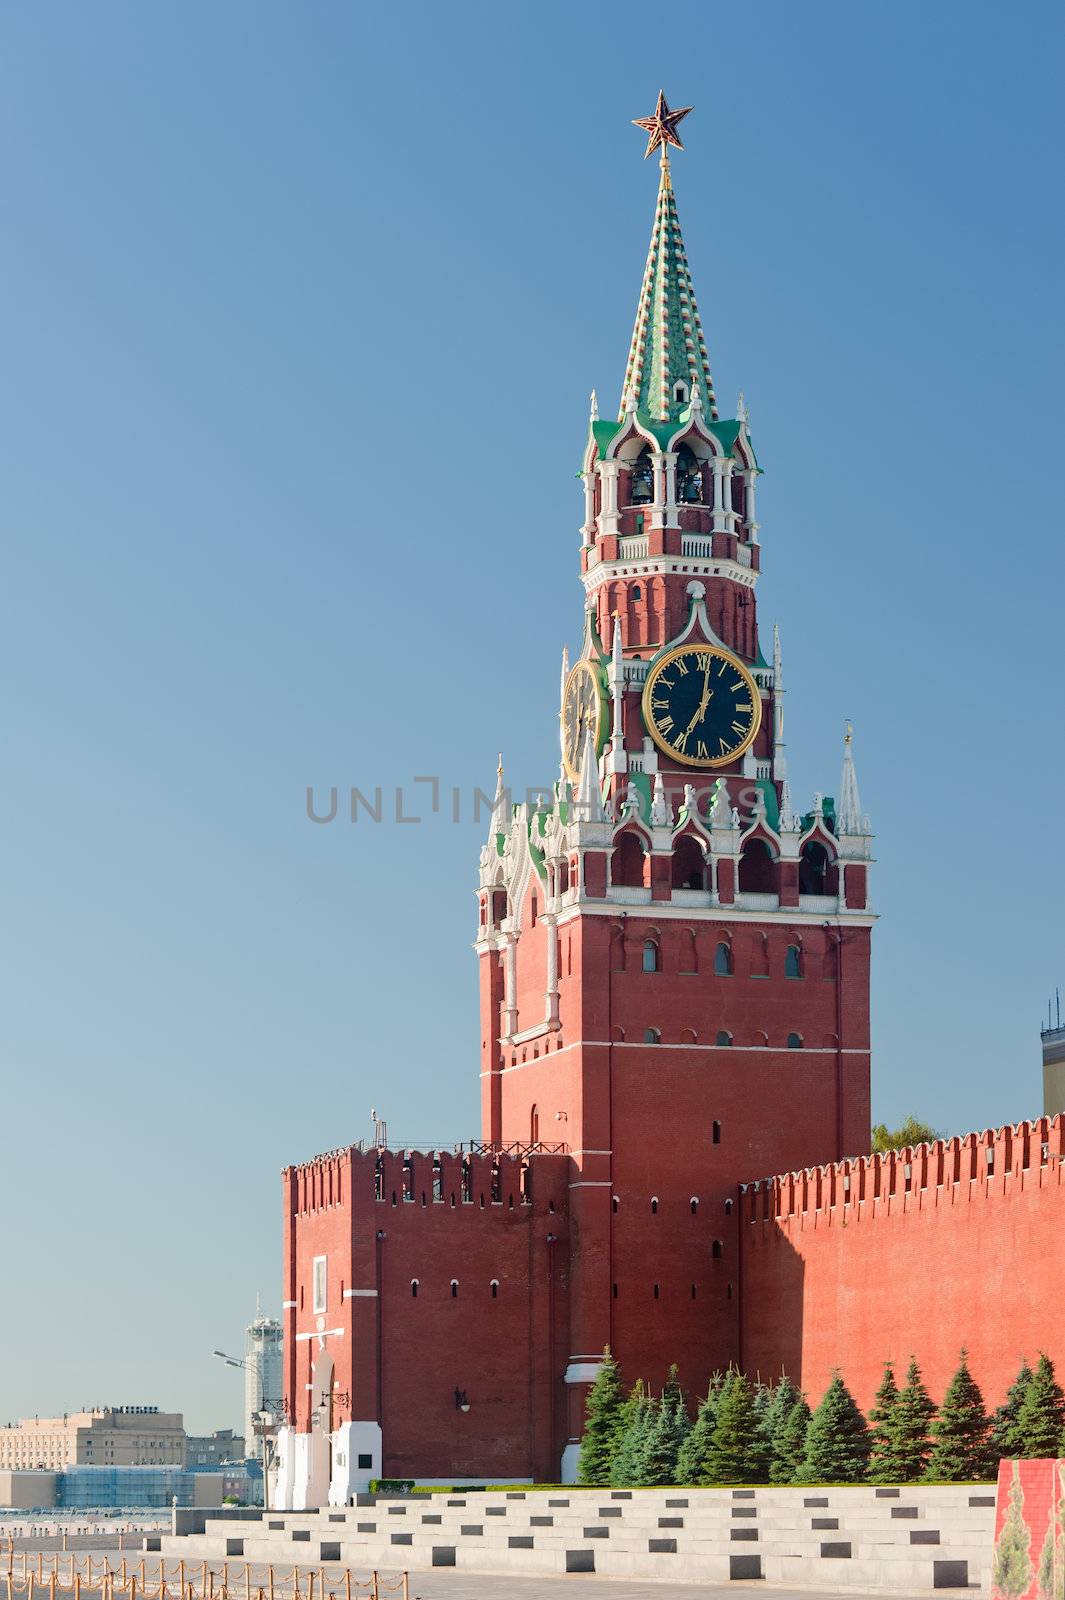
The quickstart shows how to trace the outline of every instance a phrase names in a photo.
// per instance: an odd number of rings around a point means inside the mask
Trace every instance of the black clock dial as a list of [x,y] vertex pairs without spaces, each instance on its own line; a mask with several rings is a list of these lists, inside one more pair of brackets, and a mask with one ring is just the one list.
[[566,682],[562,708],[562,738],[564,762],[571,779],[578,780],[582,753],[587,731],[591,730],[597,753],[602,734],[603,701],[595,665],[583,660],[575,664]]
[[695,766],[719,766],[735,759],[752,743],[760,723],[761,705],[757,687],[747,669],[728,652],[711,646],[685,645],[674,648],[653,667],[644,688],[643,709],[645,725],[660,748],[680,763]]

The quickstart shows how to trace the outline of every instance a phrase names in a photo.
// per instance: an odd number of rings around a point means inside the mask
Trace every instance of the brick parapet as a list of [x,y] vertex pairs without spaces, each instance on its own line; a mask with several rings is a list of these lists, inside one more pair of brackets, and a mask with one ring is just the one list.
[[870,1156],[856,1157],[740,1185],[741,1215],[749,1222],[823,1216],[830,1223],[832,1212],[848,1212],[848,1220],[939,1204],[949,1190],[952,1204],[956,1187],[967,1186],[967,1199],[990,1199],[1016,1189],[1065,1181],[1065,1117],[1036,1119]]

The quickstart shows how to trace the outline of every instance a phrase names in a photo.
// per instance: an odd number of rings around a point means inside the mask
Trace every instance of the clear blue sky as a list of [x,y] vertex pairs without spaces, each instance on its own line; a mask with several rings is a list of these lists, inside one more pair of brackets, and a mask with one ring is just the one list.
[[877,830],[874,1113],[893,1120],[913,1111],[954,1132],[1039,1112],[1039,1011],[1063,972],[1061,848],[1061,8],[1045,4],[749,5],[475,6],[240,3],[7,7],[0,28],[3,661],[0,939],[5,1301],[0,1417],[100,1401],[178,1406],[200,1427],[237,1419],[240,1383],[207,1353],[238,1344],[258,1288],[279,1307],[280,1166],[365,1133],[375,1104],[398,1137],[449,1140],[478,1132],[473,886],[484,823],[313,827],[303,815],[306,785],[491,784],[500,744],[514,784],[547,782],[556,770],[559,648],[579,635],[577,467],[591,386],[616,403],[653,210],[656,173],[628,119],[648,113],[661,84],[673,104],[695,103],[675,171],[680,212],[722,406],[746,391],[762,465],[763,632],[782,624],[795,798],[836,786],[843,718],[854,718],[862,795]]

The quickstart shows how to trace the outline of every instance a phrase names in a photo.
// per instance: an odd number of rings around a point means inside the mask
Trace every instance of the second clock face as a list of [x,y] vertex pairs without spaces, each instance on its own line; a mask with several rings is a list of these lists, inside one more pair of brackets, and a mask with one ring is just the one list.
[[757,732],[761,716],[760,694],[750,673],[733,655],[716,647],[692,644],[676,646],[654,665],[643,690],[643,713],[646,726],[659,748],[681,764],[713,768],[734,760],[750,746]]
[[589,660],[580,660],[573,667],[566,681],[562,707],[562,741],[564,762],[570,778],[575,782],[579,779],[582,754],[587,730],[591,730],[597,755],[602,741],[605,702],[600,688],[598,672]]

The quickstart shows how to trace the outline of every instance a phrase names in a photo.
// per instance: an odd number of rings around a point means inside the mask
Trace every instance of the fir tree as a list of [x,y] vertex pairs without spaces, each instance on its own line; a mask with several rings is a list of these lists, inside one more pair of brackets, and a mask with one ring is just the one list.
[[632,1481],[629,1475],[635,1468],[638,1435],[646,1420],[644,1413],[647,1397],[643,1382],[637,1380],[622,1406],[619,1420],[615,1451],[611,1461],[610,1480],[611,1485],[626,1486]]
[[948,1388],[938,1415],[932,1427],[933,1445],[926,1472],[928,1481],[949,1482],[967,1482],[991,1476],[992,1468],[988,1447],[989,1422],[980,1389],[972,1377],[967,1364],[967,1352],[962,1349],[959,1366]]
[[883,1376],[875,1397],[874,1405],[869,1414],[871,1453],[868,1477],[872,1483],[890,1483],[896,1481],[894,1474],[894,1464],[890,1456],[890,1445],[888,1426],[898,1400],[899,1392],[892,1361],[886,1361]]
[[789,1378],[783,1374],[769,1393],[764,1412],[759,1421],[759,1430],[761,1435],[760,1450],[764,1471],[764,1482],[776,1482],[773,1473],[776,1456],[776,1440],[792,1408],[799,1397],[799,1393]]
[[918,1481],[924,1472],[932,1448],[929,1429],[936,1410],[923,1383],[916,1359],[911,1356],[906,1384],[899,1393],[889,1418],[884,1426],[887,1439],[887,1449],[879,1465],[885,1469],[893,1469],[897,1476],[887,1481],[906,1483]]
[[727,1374],[720,1396],[714,1428],[706,1458],[706,1481],[713,1483],[744,1483],[752,1481],[754,1464],[755,1422],[753,1394],[746,1377],[735,1368]]
[[1065,1422],[1065,1395],[1056,1380],[1053,1363],[1045,1352],[1041,1352],[1034,1372],[1028,1384],[1017,1416],[1015,1434],[1020,1454],[1027,1458],[1047,1458],[1056,1456]]
[[678,1384],[674,1383],[671,1388],[668,1383],[657,1406],[654,1422],[649,1431],[643,1454],[644,1470],[640,1482],[647,1485],[670,1485],[677,1482],[678,1456],[689,1426],[683,1395]]
[[794,1481],[803,1483],[854,1483],[864,1480],[869,1457],[870,1439],[865,1420],[838,1372],[833,1377],[820,1404],[810,1421],[806,1437],[804,1459]]
[[1002,1529],[994,1549],[992,1577],[993,1589],[1009,1600],[1015,1600],[1029,1589],[1032,1578],[1032,1569],[1029,1552],[1031,1535],[1023,1515],[1024,1498],[1019,1473],[1019,1463],[1015,1462],[1007,1512]]
[[789,1484],[795,1482],[804,1462],[807,1436],[811,1417],[810,1409],[805,1397],[800,1395],[774,1437],[771,1482],[778,1484]]
[[749,1464],[749,1481],[757,1483],[768,1483],[772,1456],[771,1435],[768,1426],[768,1417],[772,1399],[772,1390],[758,1380],[752,1390],[752,1409],[753,1431]]
[[991,1455],[995,1459],[1019,1456],[1022,1452],[1016,1430],[1018,1416],[1033,1375],[1031,1367],[1025,1359],[1001,1406],[997,1409],[993,1417],[990,1444]]
[[586,1399],[586,1419],[578,1460],[578,1482],[587,1485],[605,1486],[610,1484],[612,1463],[619,1445],[625,1401],[618,1367],[607,1346],[599,1371]]
[[717,1409],[723,1384],[723,1375],[718,1371],[711,1379],[707,1395],[700,1404],[696,1419],[678,1452],[677,1483],[684,1485],[699,1485],[708,1481],[705,1475],[707,1458],[716,1422]]

